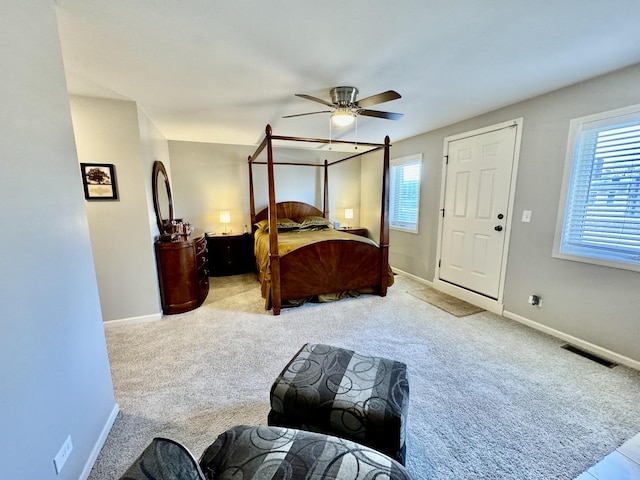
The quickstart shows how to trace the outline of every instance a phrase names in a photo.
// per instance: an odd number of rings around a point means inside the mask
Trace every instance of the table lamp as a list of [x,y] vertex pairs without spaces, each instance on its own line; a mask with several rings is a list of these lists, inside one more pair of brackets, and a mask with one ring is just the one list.
[[223,235],[224,235],[228,234],[227,229],[227,224],[230,224],[231,220],[230,211],[220,211],[220,221],[224,226],[224,230]]
[[354,210],[350,208],[346,208],[348,209],[345,209],[345,215],[344,213],[345,218],[347,221],[347,228],[350,228],[350,224],[349,220],[353,219],[354,215]]

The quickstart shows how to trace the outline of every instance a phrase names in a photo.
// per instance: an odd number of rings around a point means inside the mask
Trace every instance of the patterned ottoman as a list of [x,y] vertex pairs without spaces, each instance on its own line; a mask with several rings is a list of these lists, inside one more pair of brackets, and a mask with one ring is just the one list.
[[361,355],[349,350],[321,344],[305,344],[292,359],[273,383],[270,396],[271,408],[268,419],[269,425],[301,429],[343,437],[371,447],[393,458],[403,465],[405,460],[405,439],[409,394],[409,383],[405,364],[389,359]]

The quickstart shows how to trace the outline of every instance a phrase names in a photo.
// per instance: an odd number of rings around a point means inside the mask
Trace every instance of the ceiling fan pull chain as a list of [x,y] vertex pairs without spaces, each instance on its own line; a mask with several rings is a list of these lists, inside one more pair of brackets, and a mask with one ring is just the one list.
[[332,148],[332,122],[330,116],[329,119],[329,128],[330,132],[329,139],[329,150],[333,149]]
[[356,114],[355,119],[355,148],[353,149],[357,150],[358,148],[358,117]]

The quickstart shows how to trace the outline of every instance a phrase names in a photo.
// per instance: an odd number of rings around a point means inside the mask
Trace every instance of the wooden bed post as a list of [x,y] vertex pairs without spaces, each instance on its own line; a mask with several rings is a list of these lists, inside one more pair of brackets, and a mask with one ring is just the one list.
[[278,248],[277,208],[276,207],[275,188],[272,141],[272,128],[268,124],[266,128],[267,152],[268,187],[269,201],[268,211],[269,225],[270,263],[271,276],[270,287],[271,304],[274,315],[280,315],[281,306],[280,258]]
[[[331,143],[331,140],[273,135],[271,125],[266,125],[266,135],[249,160],[250,197],[252,222],[267,220],[269,231],[266,235],[255,239],[261,243],[261,252],[267,254],[264,241],[269,243],[268,259],[262,257],[258,274],[267,309],[271,308],[274,316],[281,313],[283,299],[300,299],[323,293],[375,287],[380,296],[385,296],[391,280],[388,262],[389,243],[390,141],[387,135],[384,144],[365,144],[372,148],[330,163],[326,158],[324,163],[310,165],[314,167],[324,166],[324,187],[323,210],[305,203],[292,201],[277,203],[275,187],[275,165],[309,165],[305,163],[275,162],[272,142],[280,140],[325,143]],[[322,216],[326,218],[330,216],[328,166],[383,149],[384,153],[380,237],[379,245],[362,240],[349,242],[344,239],[328,239],[302,246],[280,257],[279,250],[278,215],[296,220],[309,216]],[[267,165],[268,187],[268,206],[259,212],[255,212],[255,192],[253,182],[253,164]],[[267,147],[267,161],[257,161],[260,154]],[[347,145],[354,142],[341,141]]]
[[252,169],[252,157],[250,156],[248,157],[249,179],[249,189],[250,199],[250,211],[251,225],[253,230],[253,226],[256,222],[255,218],[256,214],[255,209],[255,204],[254,189]]
[[324,164],[324,188],[323,211],[323,218],[329,218],[329,214],[328,193],[328,160],[325,159]]
[[386,296],[388,285],[388,271],[389,267],[388,263],[389,251],[389,201],[390,179],[389,175],[390,161],[390,139],[388,135],[385,138],[383,172],[381,210],[380,239],[381,265],[380,280],[381,278],[380,293],[381,296]]

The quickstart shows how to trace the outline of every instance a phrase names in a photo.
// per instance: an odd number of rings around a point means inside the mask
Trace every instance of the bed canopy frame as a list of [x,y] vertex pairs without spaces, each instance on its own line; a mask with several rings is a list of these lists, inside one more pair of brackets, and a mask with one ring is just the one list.
[[[269,224],[270,270],[271,274],[270,303],[274,315],[280,314],[283,289],[283,280],[281,266],[281,258],[278,252],[278,236],[277,219],[321,214],[325,218],[329,217],[328,192],[328,167],[383,149],[383,164],[380,233],[374,264],[379,267],[375,273],[376,279],[375,289],[380,296],[385,296],[389,285],[388,273],[389,237],[389,166],[390,138],[386,136],[383,144],[273,135],[271,125],[265,127],[265,136],[253,154],[248,157],[250,196],[250,211],[252,225],[267,217]],[[299,202],[276,202],[274,171],[274,165],[284,165],[305,166],[324,169],[324,194],[322,211],[312,206]],[[346,153],[344,158],[330,162],[325,160],[323,164],[317,164],[293,162],[279,162],[274,160],[273,147],[274,141],[299,142],[304,143],[353,145],[357,147],[363,147],[363,151],[353,154]],[[254,192],[253,165],[266,165],[268,182],[268,206],[260,212],[256,213]],[[353,285],[359,281],[364,282],[362,286],[370,286],[371,280],[364,278],[355,282],[346,280],[345,285]],[[335,250],[317,251],[315,256],[325,257]],[[266,148],[266,161],[257,161]],[[341,255],[342,262],[353,255]],[[362,262],[353,265],[354,268],[362,268]],[[350,271],[349,266],[342,265],[344,272]]]

